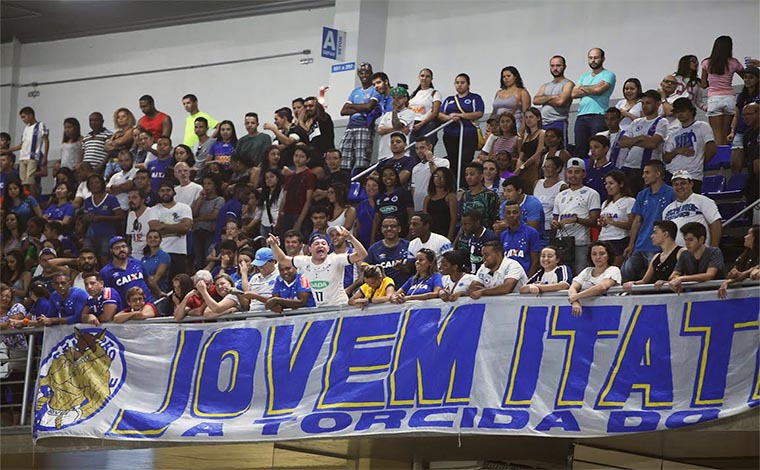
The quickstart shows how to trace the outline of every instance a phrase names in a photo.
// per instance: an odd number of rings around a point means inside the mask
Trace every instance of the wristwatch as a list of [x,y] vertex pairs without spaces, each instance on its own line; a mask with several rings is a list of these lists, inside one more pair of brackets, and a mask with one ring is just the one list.
[[526,169],[525,168],[525,164],[521,164],[523,165],[520,165],[519,169],[522,170]]

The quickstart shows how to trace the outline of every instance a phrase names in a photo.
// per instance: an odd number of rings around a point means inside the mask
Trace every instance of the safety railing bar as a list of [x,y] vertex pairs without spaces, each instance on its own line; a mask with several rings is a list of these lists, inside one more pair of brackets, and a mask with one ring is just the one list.
[[35,335],[29,335],[28,344],[28,349],[25,374],[24,375],[24,381],[22,403],[21,409],[20,424],[22,426],[26,424],[26,412],[28,403],[30,383],[32,380],[31,376],[34,351]]
[[722,227],[726,227],[727,226],[736,220],[748,211],[760,205],[760,199],[758,199],[753,203],[748,205],[743,209],[728,220],[726,222],[722,223]]

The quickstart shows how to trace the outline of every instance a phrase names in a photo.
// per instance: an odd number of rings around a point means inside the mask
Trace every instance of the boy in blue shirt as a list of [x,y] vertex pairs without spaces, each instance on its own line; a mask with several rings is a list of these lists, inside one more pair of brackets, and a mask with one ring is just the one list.
[[272,292],[272,296],[265,302],[265,307],[270,310],[277,313],[282,313],[284,308],[293,309],[303,307],[315,307],[315,303],[308,280],[292,266],[281,265],[280,270],[280,274],[277,278]]
[[165,177],[167,168],[171,167],[173,163],[173,159],[170,154],[172,149],[172,142],[170,138],[166,136],[163,136],[158,139],[156,151],[158,158],[147,163],[146,168],[150,174],[151,184],[151,188],[154,193],[157,193],[161,182]]
[[520,206],[516,201],[507,201],[504,211],[507,225],[506,229],[500,235],[502,246],[505,256],[519,262],[528,276],[532,276],[538,268],[539,258],[540,252],[542,248],[538,232],[533,228],[522,222]]
[[85,289],[89,295],[87,302],[89,310],[87,314],[83,316],[82,323],[90,323],[98,326],[102,323],[111,322],[120,308],[121,299],[117,291],[108,287],[104,287],[103,277],[98,272],[91,272],[83,274],[83,279],[85,283]]

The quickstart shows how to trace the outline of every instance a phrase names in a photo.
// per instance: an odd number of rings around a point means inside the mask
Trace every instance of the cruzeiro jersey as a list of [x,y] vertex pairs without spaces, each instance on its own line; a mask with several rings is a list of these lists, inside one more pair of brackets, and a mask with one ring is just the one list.
[[315,302],[317,306],[333,306],[346,305],[348,302],[348,297],[343,286],[344,272],[343,268],[351,263],[348,254],[340,254],[330,253],[326,258],[324,262],[320,264],[314,264],[310,256],[297,256],[293,257],[293,264],[306,278],[309,282]]

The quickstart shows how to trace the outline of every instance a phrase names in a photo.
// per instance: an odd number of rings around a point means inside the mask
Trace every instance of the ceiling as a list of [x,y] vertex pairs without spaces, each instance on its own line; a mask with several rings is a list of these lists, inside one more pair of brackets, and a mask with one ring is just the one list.
[[217,20],[252,16],[334,6],[336,0],[250,0],[244,1],[220,0],[176,1],[156,0],[102,0],[98,1],[82,0],[39,0],[35,1],[3,0],[0,4],[1,38],[3,43],[12,41],[15,36],[21,43],[40,42],[110,33],[130,31]]

